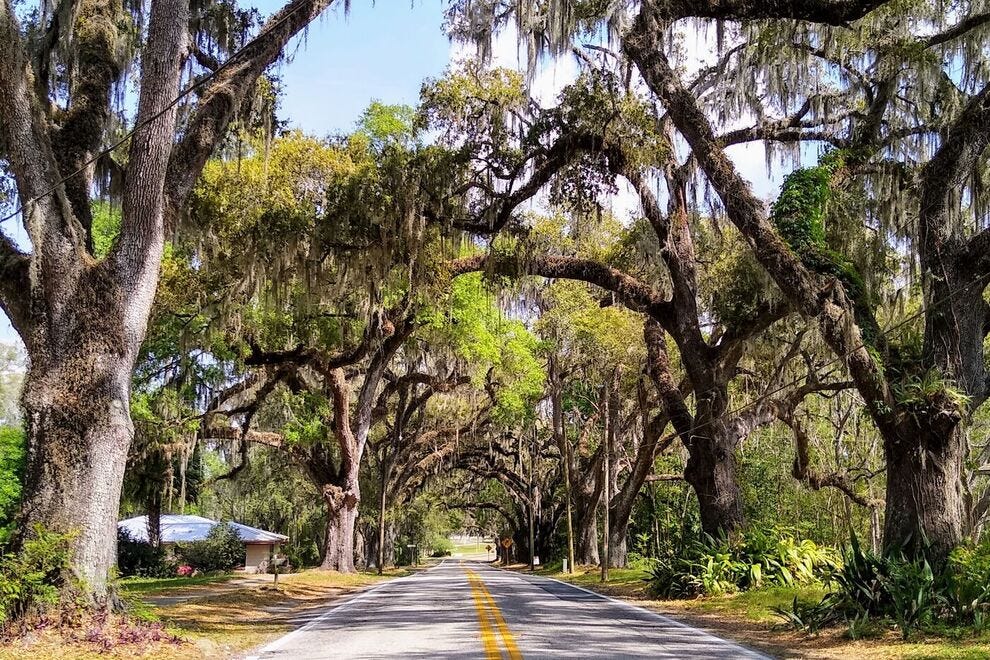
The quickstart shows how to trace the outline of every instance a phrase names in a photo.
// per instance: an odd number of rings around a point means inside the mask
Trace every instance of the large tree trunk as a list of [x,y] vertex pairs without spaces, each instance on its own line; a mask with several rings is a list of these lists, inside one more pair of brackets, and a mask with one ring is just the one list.
[[963,485],[963,468],[966,444],[959,424],[937,424],[921,430],[913,424],[904,429],[900,438],[893,441],[885,440],[886,476],[886,502],[883,541],[884,551],[902,550],[912,556],[924,554],[937,563],[944,561],[953,547],[962,541],[965,516]]
[[358,507],[360,500],[359,484],[354,480],[345,488],[333,485],[324,485],[324,499],[327,505],[328,515],[325,534],[325,551],[321,568],[346,573],[355,573],[354,556],[355,527],[358,515]]
[[21,523],[23,532],[30,538],[35,526],[75,535],[70,566],[99,602],[106,594],[107,578],[116,560],[117,519],[123,476],[133,429],[129,414],[129,403],[132,360],[118,354],[101,354],[90,344],[84,344],[68,359],[52,359],[36,350],[32,353],[32,365],[25,383],[22,399],[27,415],[29,449]]
[[694,437],[685,469],[685,480],[690,484],[698,499],[701,524],[704,532],[714,537],[726,536],[743,526],[744,518],[741,490],[737,477],[737,463],[735,443],[728,439],[723,431]]
[[597,527],[596,507],[589,507],[589,510],[584,511],[578,516],[575,537],[575,560],[578,565],[598,565],[600,561]]
[[[784,243],[767,216],[766,209],[726,155],[705,112],[671,66],[659,40],[666,22],[658,4],[644,3],[622,45],[650,88],[664,102],[672,121],[688,144],[724,205],[726,214],[745,236],[759,261],[794,305],[806,317],[818,319],[822,339],[843,359],[884,440],[887,467],[887,494],[884,545],[887,549],[928,543],[937,564],[962,537],[963,506],[961,468],[965,446],[959,424],[967,408],[943,389],[938,401],[918,402],[923,409],[900,402],[894,377],[874,356],[854,320],[866,310],[858,309],[840,287],[823,293],[822,282]],[[926,300],[924,352],[919,376],[932,368],[970,397],[969,407],[983,402],[987,389],[984,349],[986,309],[981,278],[988,270],[986,242],[990,233],[982,231],[960,245],[953,210],[965,198],[967,179],[986,146],[990,114],[990,86],[971,96],[943,132],[941,144],[921,172],[917,242]]]
[[324,486],[323,498],[327,505],[327,523],[323,561],[319,568],[349,574],[354,572],[354,527],[357,522],[359,504],[361,500],[361,493],[356,480],[347,488],[330,485]]
[[624,568],[627,564],[627,545],[628,525],[629,519],[627,516],[623,521],[612,517],[611,522],[609,535],[610,541],[609,550],[610,554],[609,559],[609,564],[611,568]]

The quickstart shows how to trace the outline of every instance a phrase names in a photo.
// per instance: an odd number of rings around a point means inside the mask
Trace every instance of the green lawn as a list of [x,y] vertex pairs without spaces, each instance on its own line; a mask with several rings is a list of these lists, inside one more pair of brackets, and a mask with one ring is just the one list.
[[233,574],[222,574],[220,575],[206,575],[191,577],[152,578],[130,577],[119,580],[118,585],[121,591],[126,594],[152,595],[161,592],[170,591],[186,587],[225,582],[240,576]]
[[469,554],[476,554],[485,552],[486,545],[490,545],[491,541],[486,542],[477,542],[454,544],[452,550],[452,555]]

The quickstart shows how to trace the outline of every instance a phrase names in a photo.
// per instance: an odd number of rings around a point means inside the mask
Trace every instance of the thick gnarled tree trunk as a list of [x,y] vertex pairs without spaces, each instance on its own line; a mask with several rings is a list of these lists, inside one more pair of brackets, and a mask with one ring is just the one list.
[[74,535],[72,564],[78,577],[99,596],[103,593],[110,570],[116,561],[117,517],[123,476],[133,429],[129,415],[130,362],[120,356],[90,355],[64,363],[35,361],[25,383],[23,401],[27,415],[29,454],[24,491],[26,495],[22,512],[22,530],[30,536],[35,525]]
[[[77,25],[70,55],[79,65],[64,109],[56,114],[50,98],[48,70],[35,71],[10,0],[0,0],[0,93],[6,100],[0,116],[0,154],[14,180],[32,252],[24,253],[0,230],[0,305],[25,343],[31,363],[23,394],[28,426],[28,463],[21,523],[22,541],[38,526],[75,536],[68,565],[78,580],[68,580],[96,605],[107,600],[107,578],[115,561],[117,517],[122,480],[133,429],[129,414],[131,372],[147,326],[167,232],[166,215],[180,213],[204,165],[257,78],[278,57],[288,40],[324,9],[330,0],[292,0],[213,82],[205,84],[176,145],[175,114],[189,31],[189,0],[152,0],[141,52],[141,80],[122,193],[122,222],[115,245],[101,262],[92,256],[90,198],[93,159],[107,138],[112,90],[125,68],[117,59],[121,4],[89,0],[73,4]],[[40,52],[37,62],[46,68],[51,52]],[[52,44],[36,44],[43,50],[59,46],[57,38]]]
[[698,502],[701,525],[704,532],[716,538],[730,534],[743,526],[744,516],[741,489],[738,481],[736,447],[722,432],[696,436],[693,440],[684,474],[685,479],[695,492]]
[[360,494],[359,486],[356,479],[344,487],[325,485],[323,491],[323,497],[327,507],[327,522],[325,532],[325,551],[321,569],[350,573],[355,571],[354,555],[355,551],[355,528],[359,512]]
[[[710,119],[669,62],[660,39],[668,19],[661,3],[645,2],[624,40],[624,48],[650,89],[663,101],[670,117],[725,206],[726,214],[745,236],[758,260],[799,312],[817,320],[822,338],[846,365],[884,441],[887,466],[887,493],[884,547],[917,550],[924,544],[932,546],[929,555],[936,563],[944,560],[948,550],[962,540],[964,512],[961,466],[966,445],[959,425],[968,409],[985,401],[987,390],[983,344],[986,333],[986,306],[982,297],[990,267],[986,257],[990,234],[986,229],[963,239],[953,215],[969,190],[965,184],[980,156],[984,153],[990,131],[990,84],[973,94],[939,132],[939,146],[921,172],[916,243],[926,297],[923,358],[911,365],[919,375],[934,372],[946,381],[933,401],[905,402],[895,387],[904,374],[889,373],[869,350],[873,338],[863,336],[855,320],[872,309],[858,309],[840,285],[808,268],[775,230],[763,203],[755,195],[727,156]],[[768,16],[782,19],[793,5],[752,4],[741,15],[766,11]],[[958,387],[970,399],[965,403],[950,395],[949,387]],[[870,139],[852,146],[865,149],[868,159],[876,146]],[[882,118],[886,107],[871,108],[871,114]],[[886,94],[876,98],[884,104]]]
[[575,518],[575,562],[579,565],[598,565],[600,561],[598,534],[598,522],[597,509],[598,499],[593,502],[585,502],[582,509]]
[[965,504],[963,488],[963,470],[966,444],[960,424],[942,424],[943,428],[920,429],[916,424],[906,424],[900,436],[896,440],[885,439],[884,444],[886,463],[886,506],[884,523],[883,542],[886,551],[903,551],[909,555],[924,553],[938,561],[943,558],[962,540],[965,527]]

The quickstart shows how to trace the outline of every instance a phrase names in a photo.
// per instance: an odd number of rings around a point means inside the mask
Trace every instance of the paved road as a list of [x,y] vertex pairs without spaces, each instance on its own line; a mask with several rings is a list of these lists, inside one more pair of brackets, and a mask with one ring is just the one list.
[[259,650],[252,658],[276,659],[357,658],[449,659],[590,658],[712,659],[765,658],[760,654],[656,614],[550,579],[494,569],[483,562],[448,560],[434,568],[408,577],[400,578],[364,592],[302,624],[299,629]]

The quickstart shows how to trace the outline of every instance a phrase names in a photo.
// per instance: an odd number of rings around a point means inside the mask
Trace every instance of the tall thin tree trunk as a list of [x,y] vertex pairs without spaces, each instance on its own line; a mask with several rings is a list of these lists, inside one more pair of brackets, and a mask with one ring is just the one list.
[[608,573],[611,557],[610,532],[610,515],[612,492],[611,462],[614,437],[614,428],[617,417],[617,390],[618,372],[616,369],[616,388],[604,397],[605,409],[603,417],[605,424],[603,462],[603,473],[604,495],[602,499],[603,505],[603,526],[601,572],[601,582],[607,582],[609,577]]
[[574,573],[575,551],[573,519],[573,501],[571,475],[573,456],[573,450],[568,440],[564,423],[562,386],[559,369],[559,365],[555,356],[551,356],[551,398],[553,430],[563,465],[566,512],[566,522],[568,573]]
[[[381,475],[379,493],[379,499],[377,565],[379,575],[383,574],[385,566],[385,538],[387,501],[388,461],[387,456],[383,455],[381,467]],[[387,454],[387,448],[383,450],[383,454]]]
[[149,495],[147,503],[147,523],[149,544],[155,548],[159,548],[161,541],[161,526],[162,504],[161,492],[158,488],[153,488]]

